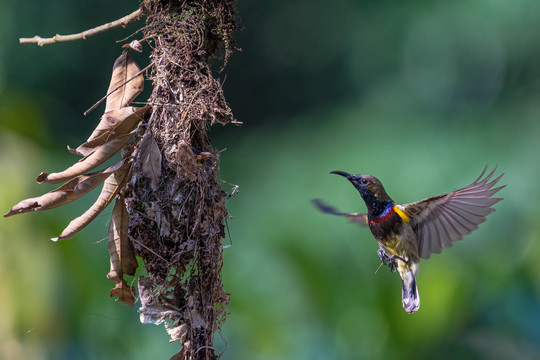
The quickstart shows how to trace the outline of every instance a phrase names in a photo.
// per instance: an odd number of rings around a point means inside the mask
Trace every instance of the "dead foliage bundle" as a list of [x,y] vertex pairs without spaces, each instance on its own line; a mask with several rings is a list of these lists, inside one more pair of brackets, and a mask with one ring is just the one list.
[[140,147],[147,148],[147,157],[136,162],[133,180],[130,184],[126,197],[130,219],[128,232],[135,245],[137,254],[143,258],[148,275],[139,279],[139,291],[142,305],[140,309],[142,322],[160,323],[165,322],[172,341],[180,339],[183,347],[181,354],[185,359],[215,359],[217,355],[212,346],[214,333],[218,330],[225,318],[229,295],[224,291],[221,276],[224,229],[227,214],[225,206],[226,193],[222,189],[218,174],[220,153],[213,148],[206,129],[214,123],[226,124],[235,122],[224,97],[220,82],[213,76],[209,62],[221,50],[228,56],[232,46],[230,36],[235,26],[233,1],[145,1],[142,8],[147,20],[144,36],[153,47],[151,78],[153,82],[153,91],[149,100],[152,110],[149,127]]
[[150,110],[149,106],[140,108],[128,106],[143,91],[144,81],[143,75],[139,74],[141,70],[125,50],[115,61],[108,93],[105,112],[97,126],[86,142],[75,149],[67,148],[71,152],[83,157],[65,170],[55,173],[41,173],[37,178],[37,183],[54,183],[66,182],[62,186],[41,196],[23,200],[14,206],[5,217],[32,211],[40,211],[62,206],[81,197],[103,183],[102,190],[96,202],[80,216],[71,221],[58,237],[51,239],[54,241],[70,239],[92,221],[118,196],[112,215],[108,247],[110,256],[111,268],[108,277],[116,284],[110,295],[125,304],[132,306],[135,302],[135,290],[127,285],[122,275],[134,275],[137,265],[133,245],[128,238],[127,229],[128,220],[125,203],[121,193],[129,178],[133,160],[131,156],[124,156],[122,160],[104,170],[88,173],[108,160],[128,143],[134,133],[133,128],[139,124]]
[[[140,314],[142,323],[165,324],[172,341],[181,340],[182,350],[172,358],[193,359],[216,359],[218,355],[213,346],[213,337],[225,319],[229,296],[223,289],[221,274],[226,212],[225,203],[226,193],[222,190],[219,175],[219,153],[212,145],[207,133],[209,125],[236,123],[224,97],[220,82],[213,77],[210,62],[219,54],[223,54],[223,68],[234,47],[231,37],[236,25],[234,0],[202,0],[196,1],[144,0],[140,9],[125,17],[131,21],[143,14],[147,17],[143,40],[153,48],[150,62],[153,90],[147,106],[139,108],[128,106],[143,89],[143,73],[128,54],[129,48],[140,52],[141,44],[136,40],[124,47],[124,51],[114,64],[112,77],[106,97],[105,113],[87,141],[69,152],[82,156],[81,160],[64,170],[56,173],[40,173],[38,183],[66,183],[57,189],[39,197],[24,200],[14,206],[6,216],[54,208],[75,200],[103,183],[103,188],[96,202],[82,215],[71,222],[55,241],[73,237],[116,198],[109,233],[110,272],[106,276],[116,284],[110,294],[126,305],[135,305],[135,289],[128,285],[123,275],[133,275],[137,267],[136,255],[142,257],[148,275],[139,278]],[[56,36],[50,39],[34,38],[20,41],[45,44],[84,38],[82,34],[71,36]],[[121,149],[122,160],[100,171],[91,172],[104,163]],[[124,20],[120,19],[108,25],[120,26]],[[103,26],[90,30],[96,34]]]

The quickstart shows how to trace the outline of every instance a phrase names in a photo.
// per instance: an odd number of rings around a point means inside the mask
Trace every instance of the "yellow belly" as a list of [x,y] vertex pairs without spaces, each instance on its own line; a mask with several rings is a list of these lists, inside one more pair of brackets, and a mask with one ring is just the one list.
[[416,263],[419,262],[419,258],[417,245],[416,238],[415,234],[411,226],[408,222],[403,222],[403,231],[401,231],[401,234],[393,234],[387,238],[382,241],[379,241],[379,245],[390,255],[395,255],[399,256],[403,258],[407,261],[411,260]]

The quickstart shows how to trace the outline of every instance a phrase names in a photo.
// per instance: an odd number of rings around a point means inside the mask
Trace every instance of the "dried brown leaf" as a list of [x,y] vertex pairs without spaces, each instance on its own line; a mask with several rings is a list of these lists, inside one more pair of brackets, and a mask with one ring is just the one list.
[[127,180],[127,176],[131,166],[131,162],[127,162],[123,160],[117,164],[117,168],[105,181],[101,192],[95,203],[86,211],[80,216],[71,221],[58,237],[50,239],[56,241],[72,238],[77,233],[85,227],[99,215],[110,203],[122,188]]
[[75,149],[68,147],[68,151],[74,154],[84,156],[82,157],[87,157],[93,153],[101,146],[105,144],[106,142],[111,140],[111,133],[109,132],[107,133],[103,133],[99,136],[95,138],[90,141],[85,142]]
[[122,48],[125,49],[131,49],[138,52],[142,52],[142,45],[139,40],[134,40],[128,44],[126,44],[122,45]]
[[184,341],[187,333],[187,325],[185,324],[181,324],[177,326],[169,325],[168,327],[166,324],[166,329],[167,333],[171,336],[170,342],[174,342],[178,340],[180,340]]
[[129,139],[132,133],[128,133],[117,137],[110,138],[109,141],[100,146],[93,152],[62,172],[48,174],[48,173],[43,172],[38,176],[37,181],[39,183],[50,183],[52,184],[66,181],[74,177],[85,173],[102,164],[122,148],[122,147]]
[[115,171],[121,166],[118,163],[106,169],[95,173],[77,176],[58,188],[39,197],[31,198],[23,200],[14,206],[5,217],[32,211],[39,211],[51,209],[68,203],[84,195],[99,185]]
[[140,145],[140,153],[142,165],[142,171],[143,175],[149,178],[151,182],[151,187],[153,191],[157,190],[159,182],[161,175],[161,167],[162,155],[159,148],[157,143],[154,138],[151,132],[147,132],[144,136],[142,141]]
[[112,215],[111,224],[109,230],[109,239],[108,246],[110,257],[110,262],[111,268],[107,277],[116,283],[121,277],[122,279],[123,274],[134,275],[137,267],[137,260],[136,260],[134,247],[127,235],[128,228],[129,214],[126,207],[123,196],[119,196],[115,203]]
[[130,57],[128,52],[124,51],[117,59],[114,64],[110,85],[106,94],[110,94],[107,99],[105,113],[106,113],[112,110],[117,110],[127,106],[143,91],[144,85],[144,76],[141,74],[132,79],[140,70],[140,69],[133,59]]
[[189,180],[193,179],[196,175],[198,171],[198,165],[196,161],[196,157],[191,148],[191,145],[183,140],[179,142],[176,157],[178,165],[178,176],[185,179]]
[[83,147],[90,147],[85,144],[94,143],[97,138],[103,138],[103,134],[121,135],[130,132],[137,123],[141,121],[147,111],[151,109],[151,106],[147,106],[143,107],[126,107],[108,112],[103,115],[99,123],[92,133],[87,142],[75,150],[70,150],[73,152],[84,156],[88,155],[79,152],[79,149]]
[[185,360],[184,349],[181,350],[170,358],[169,360]]
[[[109,235],[108,248],[110,256],[110,271],[106,276],[116,284],[113,290],[115,294],[119,292],[124,295],[124,291],[117,288],[127,286],[123,278],[124,274],[130,275],[134,275],[137,267],[137,263],[134,246],[128,237],[128,229],[129,215],[124,201],[124,197],[120,195],[116,202],[113,210],[111,224],[109,230]],[[132,299],[129,299],[129,303],[125,302],[126,297],[122,296],[117,300],[129,306],[133,305]],[[111,291],[111,296],[115,296]]]
[[110,297],[118,297],[118,301],[128,306],[134,306],[135,302],[135,298],[134,296],[135,292],[135,288],[128,285],[126,281],[122,280],[121,282],[117,283],[115,288],[110,291]]

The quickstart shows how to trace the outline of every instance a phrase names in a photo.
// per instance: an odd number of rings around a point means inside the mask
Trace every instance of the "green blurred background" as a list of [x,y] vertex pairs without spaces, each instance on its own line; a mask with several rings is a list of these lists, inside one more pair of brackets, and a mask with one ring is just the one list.
[[[269,1],[239,0],[239,9],[244,30],[236,35],[241,52],[234,54],[223,75],[226,96],[242,127],[214,127],[211,132],[217,149],[222,149],[221,178],[240,187],[239,194],[229,200],[231,246],[225,250],[224,285],[232,295],[227,322],[215,341],[218,349],[226,349],[222,359],[518,359],[540,359],[540,236],[538,179],[540,175],[540,2],[533,0],[499,1],[415,1],[289,0]],[[163,326],[140,325],[136,308],[127,308],[107,296],[113,284],[106,277],[109,265],[106,241],[110,208],[74,239],[56,243],[47,239],[58,235],[68,222],[89,207],[98,194],[94,193],[60,209],[0,219],[0,359],[167,359],[177,351],[179,344],[170,344]],[[61,170],[77,159],[64,148],[82,143],[96,124],[102,107],[85,118],[81,114],[105,94],[113,62],[120,52],[118,41],[134,32],[142,22],[83,41],[42,47],[18,44],[18,37],[78,32],[125,15],[136,8],[137,2],[96,0],[87,2],[3,0],[0,18],[0,203],[3,214],[21,199],[39,195],[55,187],[34,183],[39,172]],[[471,184],[485,165],[498,165],[508,186],[500,193],[505,199],[484,225],[453,247],[421,263],[419,286],[422,304],[418,312],[410,316],[401,307],[399,275],[378,268],[377,245],[367,230],[315,211],[309,200],[320,197],[345,211],[364,211],[364,204],[350,184],[327,173],[333,169],[379,176],[393,199],[404,204]],[[142,68],[148,63],[149,49],[136,58]],[[144,101],[152,84],[148,83],[138,101]]]

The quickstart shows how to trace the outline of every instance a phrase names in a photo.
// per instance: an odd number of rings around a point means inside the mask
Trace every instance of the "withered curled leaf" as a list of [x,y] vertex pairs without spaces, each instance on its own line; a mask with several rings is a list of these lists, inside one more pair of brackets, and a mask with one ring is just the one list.
[[109,236],[108,247],[110,258],[110,271],[106,276],[115,283],[115,287],[111,292],[110,296],[118,296],[118,300],[128,306],[133,306],[135,300],[133,296],[134,292],[134,288],[129,288],[129,292],[123,288],[128,287],[123,277],[125,273],[126,275],[134,275],[137,267],[137,261],[135,255],[135,250],[133,245],[128,236],[128,227],[129,215],[125,203],[124,198],[121,194],[116,201],[113,210],[111,224],[109,230]]
[[144,85],[144,77],[141,73],[134,78],[134,77],[141,69],[129,55],[128,51],[124,51],[117,59],[114,64],[110,85],[107,91],[108,97],[106,103],[105,113],[106,113],[112,110],[117,110],[127,106],[143,91]]
[[102,145],[97,147],[93,152],[62,172],[48,174],[44,172],[39,175],[37,179],[37,183],[48,183],[52,184],[66,181],[74,177],[85,173],[102,164],[122,148],[123,145],[128,141],[132,134],[131,132],[117,137],[112,137]]
[[[68,151],[74,154],[84,156],[82,157],[87,157],[96,151],[99,147],[103,145],[107,142],[111,140],[111,133],[102,133],[100,136],[84,143],[75,149],[68,147]],[[38,180],[39,182],[39,177]]]
[[99,185],[122,165],[116,164],[108,168],[94,173],[84,175],[80,175],[72,179],[58,188],[39,197],[31,198],[23,200],[14,206],[5,217],[32,211],[39,211],[51,209],[66,204],[84,195]]
[[143,175],[149,178],[151,183],[150,184],[153,191],[157,190],[159,182],[161,175],[161,167],[162,155],[158,145],[154,137],[151,132],[147,132],[144,136],[141,142],[140,147],[140,154],[142,166],[142,171]]
[[187,328],[186,324],[180,324],[177,326],[167,324],[166,326],[166,330],[167,332],[170,336],[171,337],[170,342],[174,342],[178,340],[184,340],[186,336],[187,332]]
[[56,241],[72,238],[77,233],[85,227],[99,215],[110,203],[122,188],[127,180],[127,176],[129,172],[131,165],[130,161],[123,160],[116,164],[118,167],[105,181],[101,192],[95,203],[86,211],[80,216],[71,221],[58,237],[50,239]]
[[160,291],[157,288],[156,284],[149,278],[141,275],[138,279],[138,289],[141,306],[139,309],[141,323],[146,324],[153,324],[158,325],[169,320],[174,324],[179,324],[182,318],[182,314],[180,312],[165,306],[159,302],[159,295]]
[[198,165],[196,161],[196,157],[192,149],[190,144],[183,140],[178,143],[178,148],[176,156],[177,161],[178,165],[178,176],[184,179],[189,180],[193,179],[197,173],[198,169]]
[[[100,121],[86,142],[74,150],[72,149],[69,151],[81,155],[86,156],[87,154],[81,152],[80,148],[91,148],[95,147],[95,140],[101,138],[107,141],[107,137],[103,137],[103,134],[117,135],[115,136],[126,134],[132,130],[134,126],[138,124],[149,109],[153,108],[149,105],[141,108],[137,107],[129,106],[107,112],[102,116]],[[94,146],[88,146],[91,142]]]
[[135,303],[135,298],[134,296],[135,292],[135,288],[128,285],[126,281],[122,279],[121,282],[117,283],[115,288],[110,291],[110,297],[118,297],[118,301],[128,306],[133,306]]
[[134,40],[127,44],[122,45],[122,48],[125,49],[130,49],[138,52],[142,52],[142,45],[139,40]]

